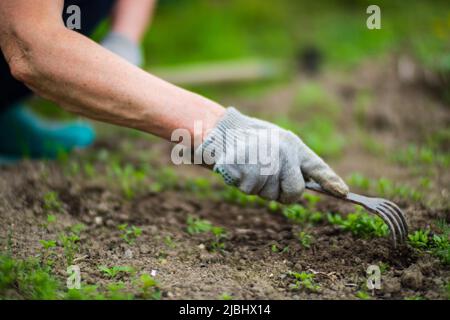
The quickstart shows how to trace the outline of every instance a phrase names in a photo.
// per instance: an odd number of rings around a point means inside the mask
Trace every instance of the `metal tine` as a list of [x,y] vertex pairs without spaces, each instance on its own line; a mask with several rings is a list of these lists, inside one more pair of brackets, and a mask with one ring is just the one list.
[[397,243],[396,229],[395,229],[394,225],[389,217],[389,215],[384,212],[383,211],[367,207],[366,208],[368,209],[380,217],[381,217],[384,222],[388,225],[391,232],[392,240],[394,247],[396,247]]
[[382,202],[381,204],[380,202],[380,206],[391,212],[394,217],[395,217],[401,228],[402,234],[402,238],[406,237],[407,231],[405,227],[404,222],[402,218],[400,213],[393,207],[391,206],[386,202]]
[[[391,232],[391,237],[393,241],[393,246],[397,247],[397,239],[399,243],[403,243],[405,240],[408,233],[408,227],[405,215],[401,209],[391,201],[380,198],[373,198],[360,195],[353,193],[348,193],[346,197],[339,197],[323,189],[320,185],[313,181],[308,181],[306,184],[306,188],[317,192],[323,193],[341,200],[361,205],[371,212],[379,216],[388,226]],[[398,234],[399,239],[396,238]]]
[[406,235],[408,232],[408,225],[406,219],[406,217],[402,210],[394,203],[388,200],[384,200],[383,202],[387,205],[388,205],[394,208],[399,215],[403,223],[403,224],[405,231]]
[[396,227],[393,231],[392,229],[393,234],[395,231],[399,236],[399,242],[403,242],[404,237],[403,236],[400,224],[399,223],[395,218],[393,212],[388,209],[381,206],[377,206],[376,210],[384,213]]

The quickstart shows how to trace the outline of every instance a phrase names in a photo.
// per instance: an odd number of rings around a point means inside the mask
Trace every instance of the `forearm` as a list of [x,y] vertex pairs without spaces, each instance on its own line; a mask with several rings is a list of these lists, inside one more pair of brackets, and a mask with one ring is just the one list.
[[173,130],[183,127],[193,133],[194,121],[202,121],[204,129],[211,129],[225,111],[221,106],[205,98],[165,82],[132,65],[85,37],[61,27],[52,29],[46,37],[26,48],[24,52],[14,53],[15,50],[4,50],[7,59],[13,61],[12,67],[16,77],[40,95],[56,102],[67,110],[97,120],[137,129],[169,139]]
[[155,8],[157,0],[118,0],[114,8],[111,31],[127,36],[128,38],[136,43],[139,43],[149,24]]

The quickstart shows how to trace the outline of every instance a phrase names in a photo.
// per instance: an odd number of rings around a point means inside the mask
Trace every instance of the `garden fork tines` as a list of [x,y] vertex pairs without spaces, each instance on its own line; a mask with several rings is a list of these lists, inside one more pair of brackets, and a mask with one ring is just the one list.
[[399,243],[403,243],[407,237],[408,231],[408,227],[405,216],[401,209],[394,203],[385,199],[368,197],[349,192],[346,197],[339,197],[325,190],[318,184],[314,182],[307,182],[306,187],[307,189],[322,193],[342,200],[360,205],[367,209],[368,211],[377,215],[388,225],[391,234],[394,247]]

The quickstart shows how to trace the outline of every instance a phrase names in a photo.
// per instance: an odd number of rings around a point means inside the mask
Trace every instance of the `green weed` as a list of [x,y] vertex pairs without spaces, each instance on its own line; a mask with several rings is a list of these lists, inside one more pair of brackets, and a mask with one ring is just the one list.
[[356,297],[362,300],[370,300],[371,298],[370,294],[365,291],[361,290],[356,293]]
[[121,238],[128,244],[133,245],[138,238],[142,235],[142,229],[135,226],[129,226],[125,223],[118,226],[118,230],[122,231],[121,232],[120,237]]
[[25,299],[46,300],[53,300],[61,297],[60,290],[60,286],[57,280],[50,275],[47,268],[43,268],[38,261],[34,259],[22,260],[16,260],[7,255],[0,254],[0,296],[4,297],[8,294],[12,294],[11,290],[12,288],[17,296],[10,296],[14,299],[21,298]]
[[139,169],[130,164],[128,164],[123,167],[114,161],[108,169],[108,176],[112,179],[118,182],[123,194],[126,199],[131,200],[136,196],[136,192],[142,189],[144,185],[144,181],[147,176],[147,171],[144,169]]
[[348,214],[344,219],[340,214],[336,214],[328,213],[328,220],[330,224],[336,225],[342,228],[343,230],[351,232],[355,236],[366,238],[379,237],[384,237],[388,235],[389,231],[388,227],[381,218],[368,214],[365,210],[358,206],[355,212]]
[[301,245],[305,248],[310,248],[313,241],[313,237],[309,234],[303,231],[302,231],[297,234],[297,237]]
[[131,274],[135,273],[135,269],[129,266],[114,266],[110,268],[109,268],[105,266],[99,266],[98,268],[103,274],[112,279],[117,277],[120,274]]
[[231,295],[227,293],[222,293],[219,297],[220,300],[228,301],[233,300],[233,299],[232,295]]
[[210,243],[210,248],[212,251],[221,250],[225,249],[225,244],[224,240],[226,239],[226,233],[224,228],[213,225],[210,221],[191,216],[188,216],[187,221],[187,232],[192,235],[196,234],[205,233],[211,233],[214,238]]
[[45,193],[43,197],[43,208],[46,213],[50,215],[51,214],[57,213],[61,211],[62,209],[62,202],[61,202],[57,193],[53,191],[52,191]]
[[294,283],[291,283],[290,288],[293,290],[305,290],[313,292],[317,292],[320,288],[320,285],[316,284],[314,279],[315,275],[311,273],[303,272],[299,273],[295,272],[289,272],[288,275],[294,279]]
[[323,219],[322,213],[317,211],[313,211],[301,205],[297,204],[292,204],[294,205],[284,206],[283,213],[285,217],[294,222],[299,224],[312,223],[320,223]]
[[209,232],[212,230],[213,226],[208,220],[206,220],[191,216],[188,216],[187,221],[187,232],[192,235],[202,233]]
[[141,295],[143,299],[160,300],[161,298],[161,291],[158,283],[154,278],[147,274],[142,274],[144,275],[141,275],[136,283],[140,289],[140,295]]
[[450,265],[450,226],[444,221],[439,221],[437,224],[438,228],[441,230],[442,234],[432,234],[430,230],[425,230],[419,229],[408,235],[408,241],[411,246],[417,249],[426,251],[439,258],[441,262],[445,265]]
[[67,233],[60,233],[58,238],[61,246],[64,250],[65,259],[68,266],[73,264],[73,261],[76,253],[79,252],[79,246],[78,244],[80,239],[78,235],[70,233],[66,234]]

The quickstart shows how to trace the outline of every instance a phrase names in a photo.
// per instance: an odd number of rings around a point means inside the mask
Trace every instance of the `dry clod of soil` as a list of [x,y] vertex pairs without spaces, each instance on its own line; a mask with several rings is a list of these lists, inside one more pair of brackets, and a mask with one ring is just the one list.
[[424,278],[422,273],[419,268],[415,265],[413,265],[403,271],[401,278],[402,285],[408,288],[416,290],[421,289],[421,288],[423,284],[423,280]]

